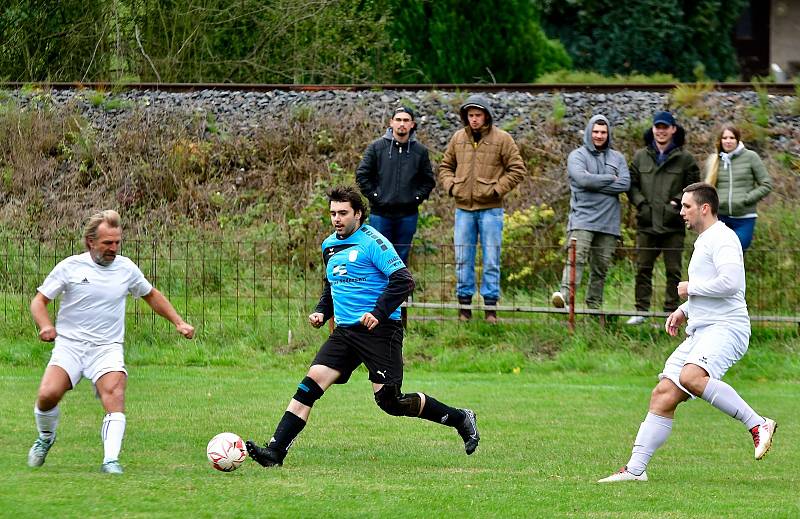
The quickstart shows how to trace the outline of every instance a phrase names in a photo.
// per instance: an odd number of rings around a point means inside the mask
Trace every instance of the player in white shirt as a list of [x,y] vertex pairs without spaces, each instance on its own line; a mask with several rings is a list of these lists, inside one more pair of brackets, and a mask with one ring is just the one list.
[[745,300],[745,277],[742,248],[736,234],[717,218],[719,200],[715,187],[705,183],[694,183],[683,190],[681,214],[688,228],[698,233],[688,270],[689,280],[678,284],[679,297],[688,300],[668,316],[665,325],[666,332],[675,337],[681,325],[688,320],[687,337],[667,360],[651,397],[648,414],[639,429],[629,462],[620,471],[598,482],[647,481],[646,467],[654,453],[669,437],[676,407],[690,398],[700,397],[716,408],[743,423],[753,437],[756,460],[762,459],[769,449],[777,426],[776,422],[755,412],[731,386],[721,380],[726,371],[747,352],[750,333],[750,323]]
[[[60,414],[58,404],[67,391],[75,387],[83,377],[91,380],[106,412],[101,429],[104,451],[102,472],[117,474],[124,472],[118,460],[125,428],[124,398],[127,376],[123,352],[125,305],[127,296],[141,297],[154,311],[174,324],[178,332],[189,340],[194,336],[194,328],[183,320],[165,296],[150,284],[136,265],[128,258],[116,255],[121,245],[122,232],[119,214],[112,210],[105,210],[90,217],[84,230],[84,241],[88,252],[64,259],[52,270],[38,290],[30,305],[31,312],[39,330],[39,337],[42,341],[55,342],[49,362],[41,381],[34,410],[35,419],[39,435],[28,453],[28,466],[41,467],[54,441]],[[47,311],[47,305],[59,295],[63,295],[54,327]]]

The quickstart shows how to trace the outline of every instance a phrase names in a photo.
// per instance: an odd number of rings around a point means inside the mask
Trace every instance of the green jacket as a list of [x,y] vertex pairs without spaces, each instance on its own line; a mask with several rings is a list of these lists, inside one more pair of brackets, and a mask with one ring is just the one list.
[[720,202],[719,214],[723,216],[742,216],[756,214],[756,203],[767,195],[772,189],[772,181],[763,163],[756,152],[743,148],[744,150],[731,156],[730,169],[726,169],[720,160],[716,184]]
[[637,209],[637,231],[649,234],[660,234],[676,232],[685,233],[685,225],[680,214],[680,204],[683,188],[700,180],[700,170],[693,156],[682,148],[686,133],[679,125],[673,137],[674,148],[669,151],[666,159],[661,165],[657,165],[657,152],[653,138],[652,129],[648,129],[644,135],[646,147],[635,152],[630,165],[631,186],[628,192],[628,198]]

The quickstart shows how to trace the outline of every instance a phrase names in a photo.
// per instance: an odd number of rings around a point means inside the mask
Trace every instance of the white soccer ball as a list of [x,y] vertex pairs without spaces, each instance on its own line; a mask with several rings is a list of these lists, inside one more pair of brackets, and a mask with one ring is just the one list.
[[207,446],[207,457],[214,468],[220,471],[229,472],[235,470],[244,462],[247,457],[247,452],[241,437],[234,433],[228,432],[223,432],[213,437],[209,442]]

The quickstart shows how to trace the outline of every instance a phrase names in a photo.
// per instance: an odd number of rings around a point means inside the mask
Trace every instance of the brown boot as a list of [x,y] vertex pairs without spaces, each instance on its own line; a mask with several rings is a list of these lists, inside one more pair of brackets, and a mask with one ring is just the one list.
[[[465,309],[461,308],[463,309],[459,309],[459,321],[465,322],[471,320],[472,316],[472,312],[471,309]],[[460,305],[471,305],[471,297],[459,297],[458,300]]]
[[497,324],[497,316],[496,309],[497,299],[488,299],[484,298],[485,314],[485,321],[491,325]]

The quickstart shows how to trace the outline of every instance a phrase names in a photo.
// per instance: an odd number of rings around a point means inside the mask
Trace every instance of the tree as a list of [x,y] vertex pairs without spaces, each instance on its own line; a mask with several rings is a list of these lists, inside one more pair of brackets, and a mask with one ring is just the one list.
[[0,10],[0,53],[0,78],[13,81],[32,81],[37,80],[70,81],[94,80],[102,77],[107,68],[111,54],[109,50],[109,12],[108,3],[101,0],[62,0],[58,2],[51,2],[32,0],[12,0],[9,5]]
[[384,0],[173,0],[62,0],[56,3],[37,0],[13,0],[13,4],[0,10],[0,72],[5,79],[21,81],[64,81],[137,79],[143,81],[180,82],[344,83],[381,82],[390,80],[405,60],[402,51],[394,49],[386,27],[391,14]]
[[572,0],[565,2],[554,0],[543,0],[543,21],[548,32],[563,41],[577,68],[596,71],[607,75],[639,73],[651,74],[657,72],[670,73],[684,80],[695,80],[695,69],[702,64],[706,75],[715,79],[723,80],[737,73],[738,67],[731,39],[732,30],[748,0],[640,0],[625,2],[613,0]]
[[532,0],[485,0],[466,4],[455,0],[391,0],[392,21],[389,28],[395,43],[407,56],[407,66],[396,75],[400,82],[460,83],[465,82],[530,82],[543,73],[569,67],[570,60],[560,43],[547,38],[538,21],[538,13]]

